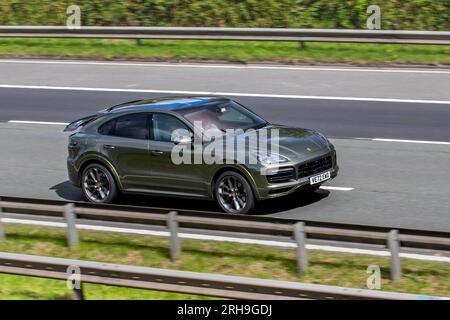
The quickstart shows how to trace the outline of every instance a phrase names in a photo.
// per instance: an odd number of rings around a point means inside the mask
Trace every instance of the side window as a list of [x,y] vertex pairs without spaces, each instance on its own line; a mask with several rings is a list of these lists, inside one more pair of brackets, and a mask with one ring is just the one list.
[[123,116],[112,120],[104,124],[100,127],[98,131],[100,134],[135,139],[142,139],[144,140],[149,138],[148,114],[142,113],[137,113]]
[[116,119],[114,119],[107,122],[100,126],[99,130],[98,128],[98,133],[104,135],[113,135],[115,127]]
[[191,131],[189,129],[184,123],[175,117],[170,115],[165,114],[161,114],[155,113],[152,117],[153,139],[157,141],[172,142],[173,133],[178,134],[190,134]]

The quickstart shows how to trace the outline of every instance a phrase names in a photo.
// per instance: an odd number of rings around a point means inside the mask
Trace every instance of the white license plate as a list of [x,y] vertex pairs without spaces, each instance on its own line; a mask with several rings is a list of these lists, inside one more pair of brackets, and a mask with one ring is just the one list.
[[310,184],[312,185],[317,184],[324,181],[329,180],[331,177],[331,172],[327,172],[311,177],[310,180]]

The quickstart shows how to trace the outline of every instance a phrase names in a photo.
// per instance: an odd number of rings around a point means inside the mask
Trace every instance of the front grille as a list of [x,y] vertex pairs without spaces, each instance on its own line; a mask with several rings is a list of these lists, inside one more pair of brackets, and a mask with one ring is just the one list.
[[287,182],[291,180],[295,180],[295,170],[292,166],[288,168],[279,168],[277,172],[277,173],[270,175],[267,176],[267,180],[271,183],[280,183]]
[[332,161],[332,157],[331,155],[318,159],[299,165],[297,171],[298,178],[304,178],[313,175],[318,174],[324,171],[331,169],[333,165]]

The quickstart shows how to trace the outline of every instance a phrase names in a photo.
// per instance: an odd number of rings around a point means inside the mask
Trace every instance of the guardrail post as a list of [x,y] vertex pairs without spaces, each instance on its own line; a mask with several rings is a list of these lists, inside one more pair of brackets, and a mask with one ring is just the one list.
[[168,215],[168,219],[167,224],[170,234],[171,249],[170,253],[170,257],[173,262],[177,261],[178,256],[181,251],[181,247],[180,242],[178,235],[178,229],[177,212],[173,211],[171,211]]
[[83,283],[80,283],[79,286],[79,288],[73,288],[73,300],[85,300],[83,288]]
[[306,46],[304,41],[300,41],[299,46],[299,50],[303,50],[306,49]]
[[71,247],[75,246],[79,244],[79,238],[78,233],[76,227],[76,218],[74,210],[74,204],[68,204],[64,206],[64,216],[66,221],[67,227],[67,235],[68,245]]
[[390,251],[391,257],[391,280],[395,281],[401,278],[402,272],[401,263],[399,254],[399,250],[400,246],[398,238],[398,230],[392,230],[389,232],[388,239],[388,246]]
[[299,222],[294,225],[294,238],[297,244],[296,252],[297,254],[297,266],[298,274],[299,276],[303,276],[308,266],[308,256],[306,248],[306,236],[304,228],[304,222]]
[[6,235],[4,229],[3,223],[2,220],[3,216],[3,212],[1,204],[1,197],[0,199],[0,241],[2,240],[6,240]]

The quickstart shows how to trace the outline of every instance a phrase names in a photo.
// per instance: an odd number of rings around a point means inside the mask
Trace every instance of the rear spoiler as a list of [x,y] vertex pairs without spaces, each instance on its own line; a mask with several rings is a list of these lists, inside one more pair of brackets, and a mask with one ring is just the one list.
[[64,132],[69,132],[74,131],[99,117],[99,114],[94,114],[96,115],[91,115],[74,121],[69,124],[65,127]]
[[64,132],[67,132],[74,131],[84,126],[90,122],[113,110],[114,109],[119,107],[124,106],[137,102],[142,101],[140,100],[134,100],[136,101],[132,101],[124,103],[119,104],[99,111],[97,114],[88,116],[74,121],[65,127]]

